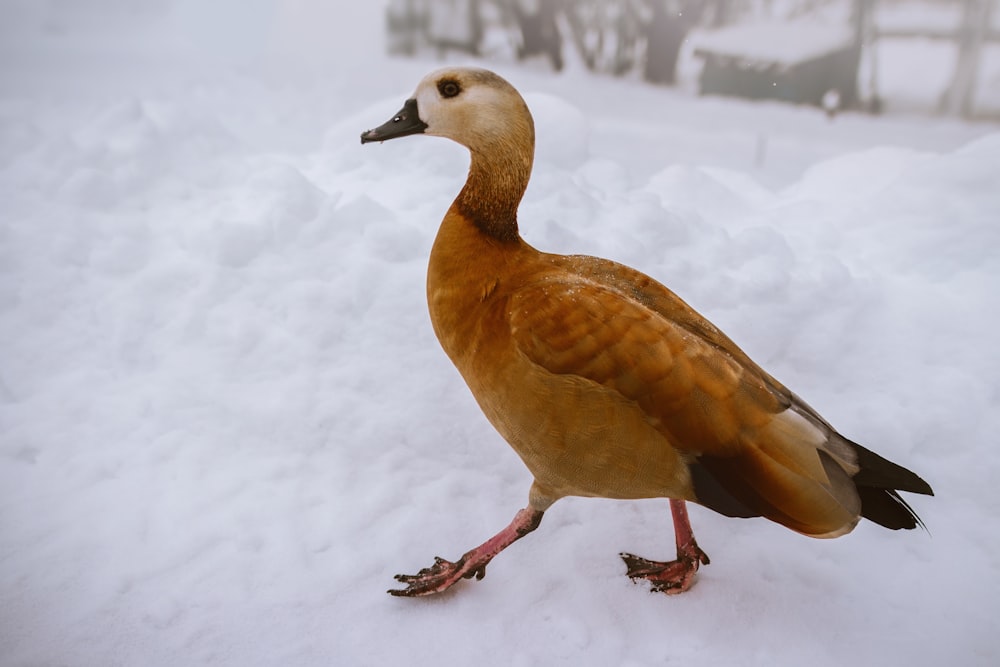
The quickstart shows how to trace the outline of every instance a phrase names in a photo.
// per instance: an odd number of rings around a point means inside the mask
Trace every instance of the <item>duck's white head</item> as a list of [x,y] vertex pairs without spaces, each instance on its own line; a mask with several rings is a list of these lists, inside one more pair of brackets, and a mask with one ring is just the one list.
[[416,134],[425,134],[449,138],[468,147],[473,153],[494,151],[497,144],[528,146],[529,153],[534,151],[534,130],[531,115],[523,99],[516,89],[504,79],[491,71],[475,68],[452,67],[438,70],[425,76],[418,85],[412,98],[406,101],[404,107],[385,124],[361,134],[361,143],[380,141]]

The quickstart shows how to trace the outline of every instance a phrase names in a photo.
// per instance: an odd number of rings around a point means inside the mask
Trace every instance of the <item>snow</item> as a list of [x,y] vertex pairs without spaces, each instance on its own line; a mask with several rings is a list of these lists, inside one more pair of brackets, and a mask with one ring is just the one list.
[[528,241],[549,251],[594,253],[630,264],[666,282],[849,436],[926,476],[938,495],[910,499],[930,530],[894,534],[867,523],[837,541],[813,541],[762,520],[733,520],[693,507],[693,528],[712,561],[690,593],[671,599],[628,582],[618,551],[669,558],[673,542],[666,502],[564,499],[548,511],[540,529],[496,558],[486,577],[429,600],[401,600],[385,595],[394,575],[457,556],[501,529],[525,503],[530,478],[512,450],[492,431],[433,337],[424,302],[423,274],[437,222],[462,184],[468,157],[456,144],[421,136],[362,148],[358,133],[385,121],[437,61],[386,59],[379,3],[268,2],[203,4],[179,0],[47,2],[5,0],[0,33],[0,664],[11,665],[739,664],[743,665],[998,664],[999,516],[1000,355],[996,354],[1000,137],[995,126],[911,116],[825,116],[813,109],[712,99],[569,71],[558,77],[507,62],[487,62],[520,88],[534,111],[539,141],[535,173],[520,214]]
[[771,20],[727,27],[699,33],[695,45],[697,50],[734,58],[763,67],[774,63],[789,66],[808,61],[849,47],[852,36],[849,26],[842,22],[834,24],[811,20],[778,21]]
[[960,28],[962,17],[962,3],[944,2],[929,0],[910,0],[903,2],[878,2],[874,8],[875,22],[881,30],[904,32],[938,30],[942,32],[954,31]]

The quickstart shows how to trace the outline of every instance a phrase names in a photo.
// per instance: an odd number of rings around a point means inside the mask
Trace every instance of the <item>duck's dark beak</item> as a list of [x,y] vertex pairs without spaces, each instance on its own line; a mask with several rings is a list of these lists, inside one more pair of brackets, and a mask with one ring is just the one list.
[[420,119],[416,100],[412,98],[406,101],[402,109],[387,122],[377,128],[363,132],[361,138],[361,144],[377,141],[382,141],[414,134],[423,133],[428,126]]

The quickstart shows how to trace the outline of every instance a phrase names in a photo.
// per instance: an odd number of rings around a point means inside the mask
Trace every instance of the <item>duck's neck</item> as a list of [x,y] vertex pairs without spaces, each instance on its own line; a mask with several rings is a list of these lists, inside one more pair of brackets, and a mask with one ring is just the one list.
[[482,150],[471,149],[471,163],[467,181],[453,205],[462,216],[473,224],[483,233],[504,242],[518,240],[517,210],[530,178],[533,158],[533,142],[526,145],[518,145],[509,141],[499,141]]

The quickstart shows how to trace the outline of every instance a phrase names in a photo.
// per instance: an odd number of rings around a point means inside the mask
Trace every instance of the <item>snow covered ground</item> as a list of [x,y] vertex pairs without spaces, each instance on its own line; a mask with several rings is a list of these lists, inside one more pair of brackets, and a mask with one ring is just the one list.
[[386,59],[382,47],[382,9],[377,3],[235,2],[81,0],[77,3],[1,0],[0,36],[0,664],[7,665],[830,665],[994,665],[1000,662],[1000,493],[1000,357],[996,350],[1000,280],[1000,134],[996,127],[910,117],[841,116],[831,122],[814,110],[713,99],[570,72],[554,79],[533,66],[494,65],[524,92],[535,113],[539,144],[535,174],[521,212],[522,232],[538,248],[603,255],[642,269],[670,285],[849,436],[924,475],[939,495],[911,499],[930,532],[892,533],[867,523],[839,541],[813,541],[761,520],[731,520],[693,507],[692,525],[712,561],[689,594],[670,599],[629,583],[617,551],[670,558],[672,539],[667,503],[565,499],[550,509],[540,530],[498,557],[486,578],[425,601],[390,598],[391,576],[459,555],[503,526],[526,501],[529,474],[486,422],[434,339],[424,305],[423,272],[437,222],[461,185],[468,160],[460,147],[424,136],[362,148],[357,135],[387,119],[436,61]]

